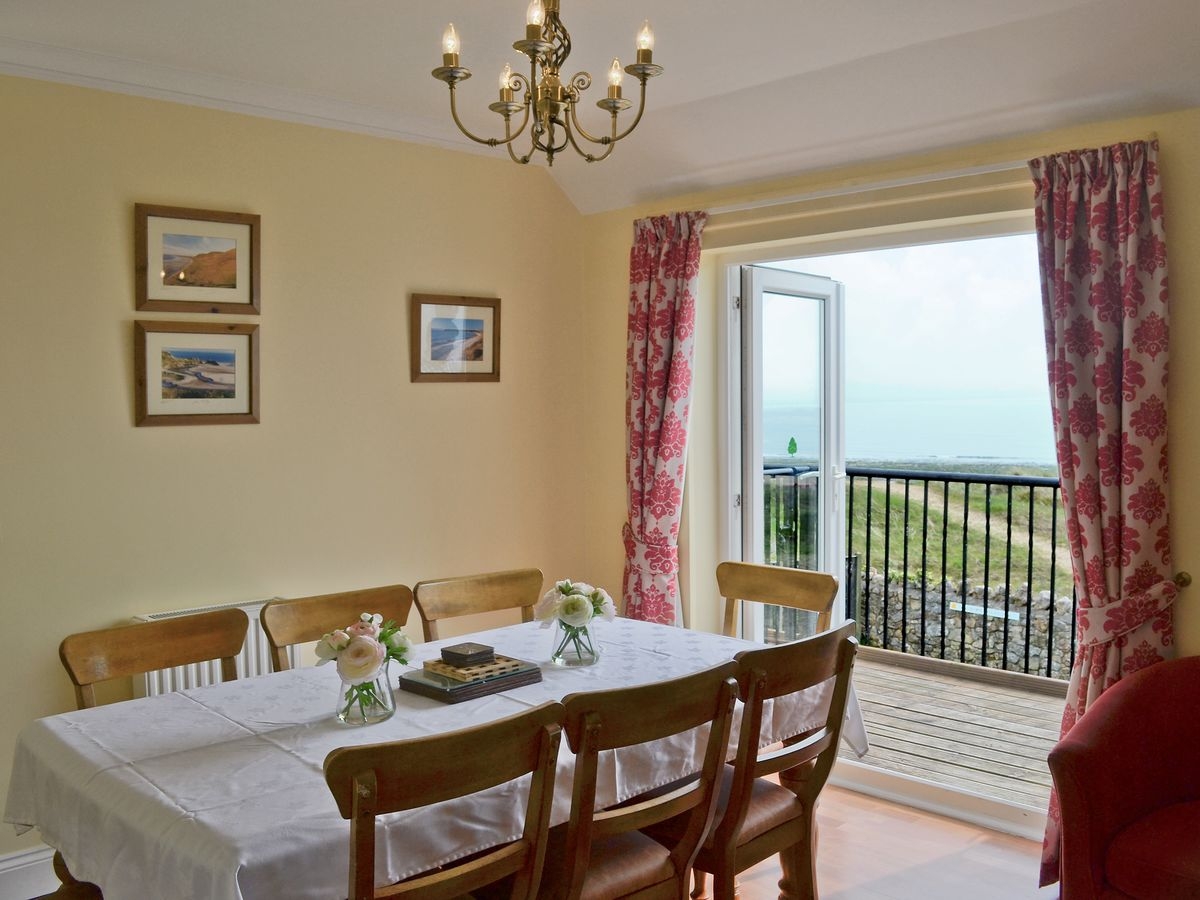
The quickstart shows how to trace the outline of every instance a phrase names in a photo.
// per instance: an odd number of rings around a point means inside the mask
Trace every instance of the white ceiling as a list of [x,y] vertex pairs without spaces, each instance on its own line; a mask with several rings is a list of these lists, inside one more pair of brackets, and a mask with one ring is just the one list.
[[[675,194],[1103,119],[1200,106],[1200,0],[731,0],[562,0],[562,18],[573,39],[566,73],[587,70],[595,77],[590,100],[604,96],[604,73],[614,54],[632,62],[634,33],[647,16],[656,31],[655,59],[666,71],[651,82],[646,118],[606,161],[590,165],[567,151],[550,172],[579,210],[590,213]],[[460,116],[478,133],[498,135],[500,119],[488,110],[503,62],[520,63],[510,43],[523,36],[525,0],[207,0],[4,0],[0,5],[0,71],[497,155],[505,151],[472,144],[450,122],[446,87],[429,75],[440,62],[440,36],[448,19],[454,22],[463,42],[462,61],[476,76],[459,87]],[[587,101],[580,110],[596,132],[605,128],[603,114]]]

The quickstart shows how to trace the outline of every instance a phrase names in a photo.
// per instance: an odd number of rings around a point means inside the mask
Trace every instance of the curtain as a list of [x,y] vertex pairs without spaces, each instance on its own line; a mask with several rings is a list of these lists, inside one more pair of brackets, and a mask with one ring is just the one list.
[[[1154,142],[1137,142],[1031,159],[1050,387],[1066,529],[1079,603],[1076,624],[1077,648],[1062,723],[1064,736],[1100,694],[1123,676],[1172,656],[1174,585],[1171,572],[1167,495],[1167,432],[1168,288],[1162,193]],[[1056,795],[1051,797],[1040,879],[1043,886],[1058,880],[1060,818]]]
[[687,212],[638,220],[634,224],[634,237],[630,255],[626,405],[628,517],[624,527],[625,561],[623,588],[626,616],[671,625],[679,621],[678,544],[692,380],[695,310],[701,237],[707,213]]

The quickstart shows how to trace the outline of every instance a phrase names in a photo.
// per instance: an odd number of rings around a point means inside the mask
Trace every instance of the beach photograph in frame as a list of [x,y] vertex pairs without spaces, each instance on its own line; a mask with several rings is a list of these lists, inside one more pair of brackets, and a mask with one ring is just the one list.
[[140,204],[135,204],[135,289],[137,310],[156,311],[255,314],[260,313],[260,219],[258,215]]
[[410,362],[412,382],[477,381],[500,381],[500,300],[496,298],[480,298],[442,295],[413,294],[410,312]]
[[135,425],[140,425],[250,424],[259,422],[259,326],[255,324],[137,321],[135,325]]

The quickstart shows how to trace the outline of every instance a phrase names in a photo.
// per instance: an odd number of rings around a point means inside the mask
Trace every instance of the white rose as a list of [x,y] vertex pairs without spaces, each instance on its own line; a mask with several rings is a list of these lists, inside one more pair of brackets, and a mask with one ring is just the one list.
[[606,621],[612,621],[616,616],[616,607],[610,595],[604,589],[596,589],[592,594],[593,604],[599,606],[599,613],[603,616]]
[[405,655],[411,648],[411,642],[403,631],[396,631],[387,637],[386,642],[389,648],[400,653],[401,655]]
[[557,609],[561,595],[556,587],[547,592],[535,606],[533,613],[536,620],[542,623],[543,628],[548,627],[556,617]]
[[574,627],[584,626],[590,621],[594,613],[591,601],[587,596],[573,595],[563,600],[558,609],[558,618],[566,625]]
[[350,637],[344,630],[337,630],[322,636],[315,646],[315,653],[319,660],[318,665],[335,660],[339,654],[350,643]]

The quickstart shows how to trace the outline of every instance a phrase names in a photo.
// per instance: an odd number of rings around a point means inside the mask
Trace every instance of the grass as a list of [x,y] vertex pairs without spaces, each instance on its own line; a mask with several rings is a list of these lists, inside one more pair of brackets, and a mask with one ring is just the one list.
[[[1035,487],[952,483],[942,480],[907,479],[901,474],[889,479],[857,477],[847,481],[851,488],[847,554],[859,556],[860,573],[871,567],[900,581],[907,571],[910,582],[939,586],[943,577],[956,584],[965,579],[975,585],[989,584],[1000,590],[1007,581],[1014,594],[1029,582],[1033,596],[1052,587],[1056,596],[1069,596],[1073,588],[1069,554],[1058,492],[1048,487]],[[765,493],[767,560],[778,564],[811,567],[816,528],[815,491],[796,488],[794,478],[766,478]],[[953,472],[978,476],[1013,475],[1056,477],[1055,468],[977,463],[954,465]],[[906,472],[929,470],[929,464],[890,461],[871,463],[871,467]],[[942,463],[938,471],[952,471]]]

